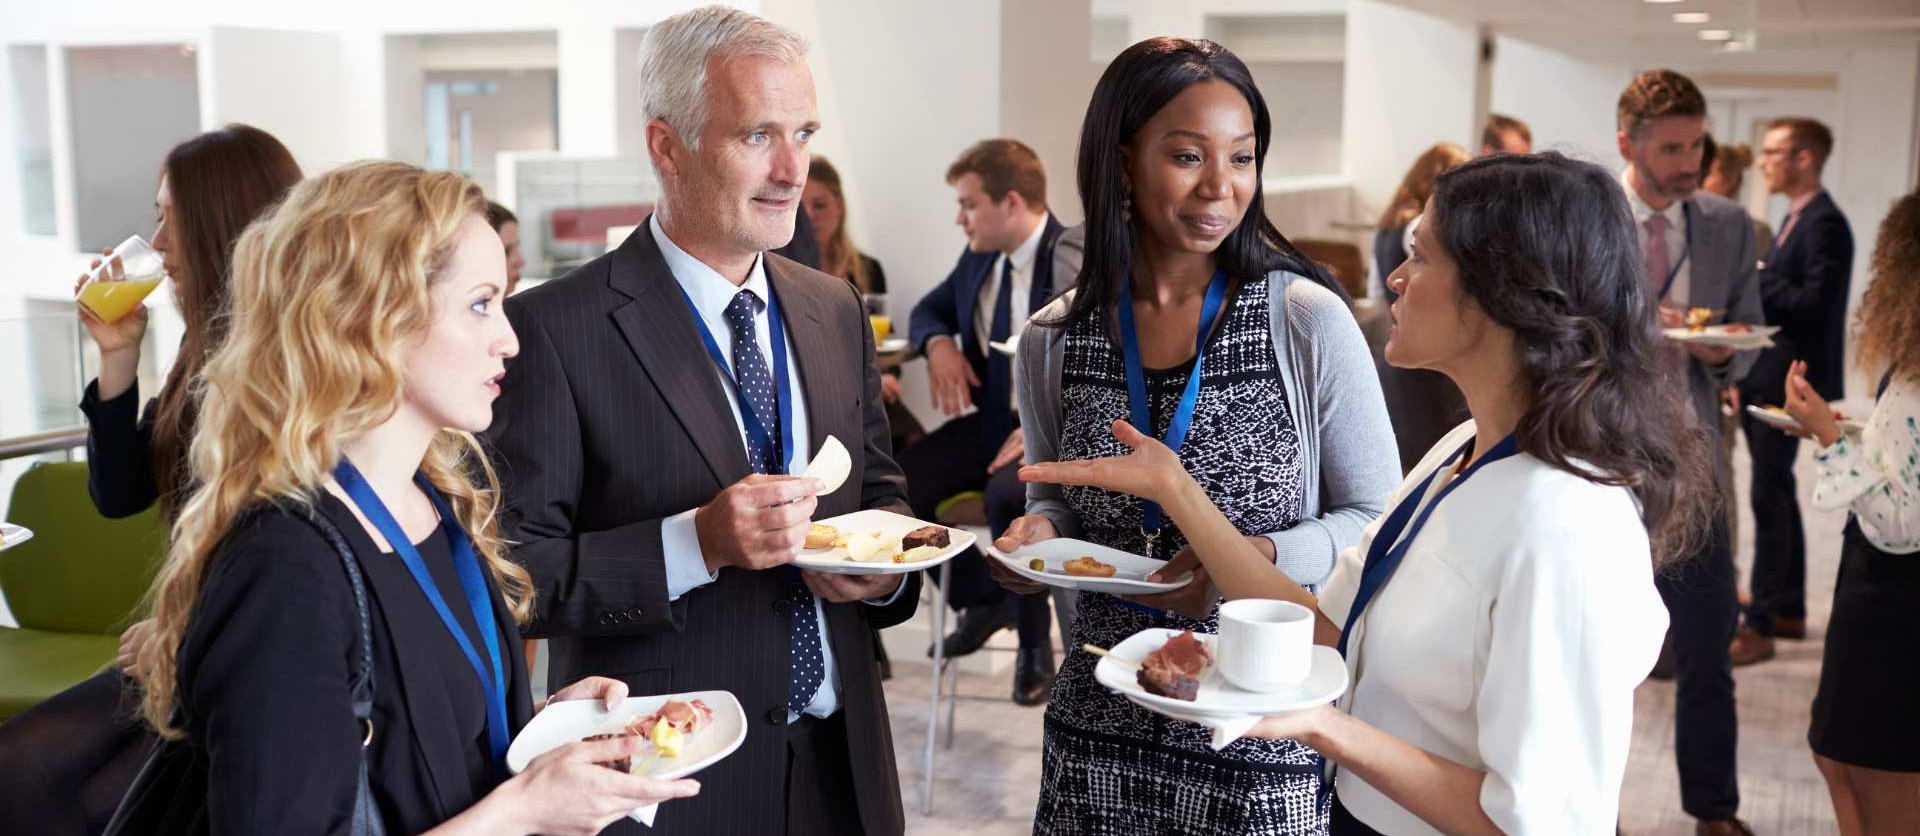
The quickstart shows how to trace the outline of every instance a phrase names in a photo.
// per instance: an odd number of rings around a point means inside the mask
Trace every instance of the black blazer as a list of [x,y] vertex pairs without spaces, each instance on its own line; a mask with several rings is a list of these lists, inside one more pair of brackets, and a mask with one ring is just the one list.
[[[955,267],[941,283],[931,290],[915,305],[910,319],[909,338],[914,348],[923,351],[928,340],[939,335],[953,335],[984,386],[989,347],[978,344],[974,328],[975,314],[982,285],[1002,254],[996,251],[981,253],[964,248]],[[1029,312],[1038,313],[1050,299],[1066,287],[1054,288],[1057,278],[1072,283],[1078,276],[1055,277],[1054,250],[1066,228],[1049,212],[1035,256],[1029,292]],[[977,389],[971,393],[974,404],[982,403],[981,392]]]
[[[309,523],[284,510],[266,509],[244,519],[218,548],[179,654],[179,701],[186,712],[188,738],[208,754],[213,834],[344,834],[352,808],[363,732],[351,713],[348,662],[357,640],[351,587],[334,549]],[[434,676],[450,653],[462,669],[468,664],[452,639],[393,627],[437,617],[396,557],[381,553],[345,504],[324,492],[319,508],[340,529],[361,564],[370,599],[375,672],[374,735],[367,751],[371,784],[389,833],[419,833],[471,807],[491,787],[471,781],[467,766],[476,753],[484,760],[485,735],[468,739],[450,722],[448,708],[463,680]],[[490,578],[496,628],[504,632],[503,661],[508,667],[508,724],[516,733],[532,715],[524,658],[514,624]],[[456,587],[442,587],[451,607],[464,601]]]
[[[552,282],[510,298],[506,309],[520,341],[488,432],[506,489],[503,525],[538,587],[538,608],[532,634],[549,638],[554,682],[595,674],[623,678],[637,696],[720,688],[734,693],[749,713],[750,731],[740,751],[699,775],[705,789],[698,797],[663,806],[651,834],[807,833],[807,822],[785,822],[786,698],[789,674],[787,583],[778,573],[723,570],[717,580],[669,603],[660,524],[665,518],[696,507],[750,473],[745,451],[725,391],[647,223],[615,250]],[[765,259],[768,278],[779,298],[808,415],[811,450],[832,434],[847,443],[858,477],[819,501],[816,519],[877,507],[909,514],[903,475],[893,460],[886,416],[863,304],[849,283],[770,254]],[[889,724],[873,654],[873,630],[906,621],[917,605],[917,573],[892,605],[830,604],[824,608],[842,687],[842,707],[862,820],[869,836],[900,834],[905,828]]]
[[130,517],[145,510],[158,500],[158,488],[153,459],[152,436],[158,400],[149,400],[141,410],[137,382],[112,400],[100,399],[97,379],[87,385],[80,407],[88,420],[87,456],[89,477],[88,486],[93,503],[102,516],[112,519]]
[[1762,352],[1741,387],[1748,403],[1775,404],[1783,403],[1786,372],[1791,362],[1797,359],[1808,362],[1808,382],[1828,400],[1844,397],[1844,350],[1854,244],[1849,223],[1830,195],[1823,191],[1807,204],[1785,240],[1769,253],[1758,273],[1765,321],[1782,329],[1773,339],[1775,346]]

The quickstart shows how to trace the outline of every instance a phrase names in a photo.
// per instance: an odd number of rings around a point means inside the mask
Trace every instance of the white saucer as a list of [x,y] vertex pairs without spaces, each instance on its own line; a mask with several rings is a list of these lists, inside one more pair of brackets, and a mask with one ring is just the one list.
[[[1334,648],[1316,645],[1311,656],[1311,670],[1299,684],[1273,693],[1259,693],[1240,689],[1227,682],[1213,665],[1202,678],[1195,701],[1187,701],[1151,694],[1138,684],[1136,671],[1112,658],[1101,658],[1095,669],[1095,678],[1103,685],[1149,709],[1185,720],[1182,715],[1233,716],[1265,716],[1297,712],[1325,705],[1341,697],[1348,685],[1348,674],[1343,659]],[[1109,651],[1116,657],[1137,663],[1181,631],[1164,628],[1149,628],[1133,635]],[[1207,634],[1195,634],[1212,651],[1219,637]]]
[[[1746,405],[1747,414],[1761,422],[1777,428],[1796,432],[1801,430],[1800,423],[1787,414],[1756,405]],[[1856,435],[1862,432],[1865,426],[1862,421],[1850,418],[1839,418],[1836,423],[1843,434]],[[1866,414],[1865,412],[1855,412],[1836,404],[1832,407],[1843,415]]]
[[886,354],[899,352],[907,350],[910,346],[909,339],[902,337],[890,337],[879,343],[876,347],[876,354]]

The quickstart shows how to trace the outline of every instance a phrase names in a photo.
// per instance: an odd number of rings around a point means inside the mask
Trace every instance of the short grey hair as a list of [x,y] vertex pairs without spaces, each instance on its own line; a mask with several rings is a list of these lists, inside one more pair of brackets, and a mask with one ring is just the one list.
[[641,110],[643,120],[661,119],[674,128],[690,148],[696,149],[708,114],[705,92],[709,60],[716,57],[724,60],[749,56],[765,57],[788,63],[803,61],[808,45],[798,33],[745,11],[713,4],[670,17],[648,29],[640,46]]

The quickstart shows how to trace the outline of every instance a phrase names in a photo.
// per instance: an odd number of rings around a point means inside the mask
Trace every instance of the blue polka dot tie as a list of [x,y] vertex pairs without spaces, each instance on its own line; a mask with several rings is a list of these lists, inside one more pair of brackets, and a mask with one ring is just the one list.
[[[747,442],[749,466],[754,473],[782,473],[786,452],[779,449],[782,430],[774,382],[757,337],[754,318],[763,305],[751,290],[740,290],[724,312],[732,335],[732,350],[735,385],[767,433],[769,447]],[[791,567],[783,567],[784,574],[793,584],[788,597],[790,641],[790,678],[787,709],[797,714],[810,704],[824,679],[821,639],[812,596]]]

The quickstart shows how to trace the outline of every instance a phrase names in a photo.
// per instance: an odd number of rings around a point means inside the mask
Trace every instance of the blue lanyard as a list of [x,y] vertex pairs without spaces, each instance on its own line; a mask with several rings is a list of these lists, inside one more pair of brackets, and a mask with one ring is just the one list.
[[1674,264],[1662,285],[1659,294],[1654,301],[1656,305],[1664,302],[1674,283],[1680,270],[1686,263],[1690,256],[1692,233],[1692,224],[1691,213],[1692,205],[1690,201],[1682,201],[1684,231],[1683,236],[1683,247],[1680,259]]
[[1474,439],[1469,439],[1447,462],[1428,474],[1415,490],[1405,496],[1389,515],[1373,539],[1364,564],[1361,581],[1348,613],[1338,644],[1339,653],[1346,656],[1348,639],[1357,620],[1371,600],[1385,584],[1435,509],[1451,492],[1486,465],[1518,454],[1516,437],[1510,434],[1497,444],[1484,456],[1442,489],[1439,495],[1414,514],[1438,473],[1469,453]]
[[[1228,281],[1224,271],[1216,271],[1210,281],[1204,300],[1196,337],[1196,353],[1185,387],[1162,440],[1177,456],[1181,450],[1197,404],[1209,330],[1224,302]],[[1117,307],[1120,326],[1131,419],[1137,430],[1150,434],[1152,426],[1139,343],[1132,304],[1131,281],[1122,281]],[[1162,526],[1162,509],[1157,503],[1142,500],[1142,531],[1151,539]]]
[[742,423],[752,443],[769,453],[768,462],[778,462],[778,473],[789,474],[794,449],[793,436],[792,403],[783,322],[777,297],[769,282],[766,314],[769,320],[769,339],[772,344],[773,368],[777,390],[776,401],[780,424],[779,446],[775,448],[771,435],[761,422],[745,394],[739,387],[731,366],[714,336],[707,326],[700,311],[682,286],[681,293],[709,354],[730,381],[735,381],[733,388]]
[[496,777],[506,777],[505,757],[508,746],[505,678],[498,627],[491,596],[469,536],[463,531],[445,500],[421,473],[416,476],[416,482],[432,501],[441,518],[441,527],[451,546],[454,565],[477,628],[482,635],[491,665],[491,677],[464,628],[457,622],[414,545],[355,466],[343,456],[333,475],[354,503],[390,544],[467,658],[483,686],[488,712],[487,729],[491,764]]

